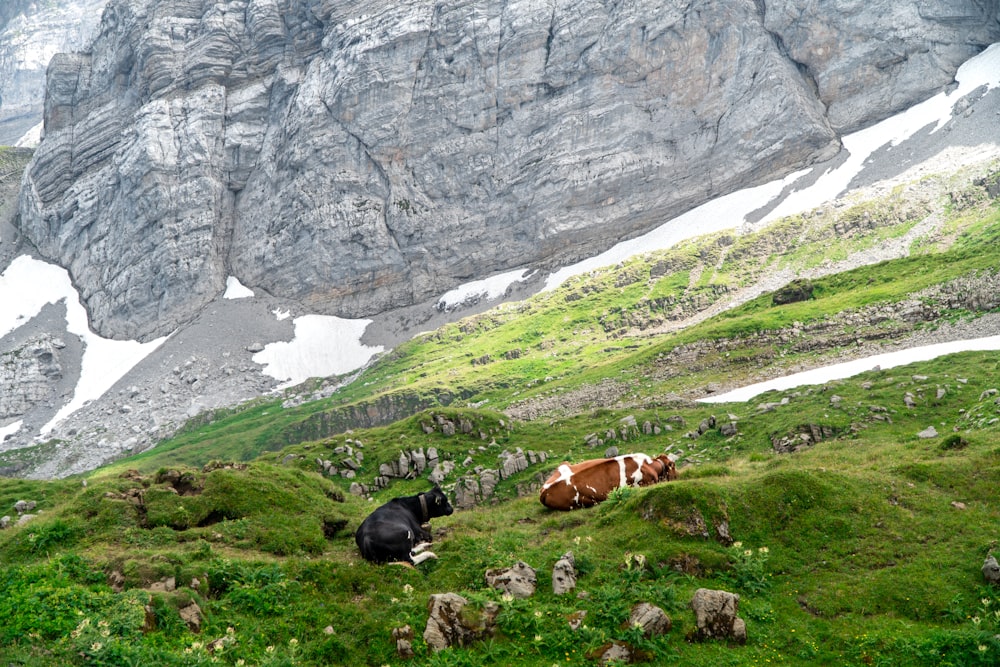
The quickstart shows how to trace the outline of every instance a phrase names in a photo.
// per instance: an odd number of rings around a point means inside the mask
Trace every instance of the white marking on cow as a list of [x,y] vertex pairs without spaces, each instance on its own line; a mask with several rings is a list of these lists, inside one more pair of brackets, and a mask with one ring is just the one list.
[[568,464],[560,464],[557,469],[559,476],[551,482],[544,484],[542,488],[546,489],[560,482],[564,482],[570,486],[573,473]]
[[431,542],[423,542],[414,546],[411,551],[412,554],[418,554],[425,550],[431,546]]

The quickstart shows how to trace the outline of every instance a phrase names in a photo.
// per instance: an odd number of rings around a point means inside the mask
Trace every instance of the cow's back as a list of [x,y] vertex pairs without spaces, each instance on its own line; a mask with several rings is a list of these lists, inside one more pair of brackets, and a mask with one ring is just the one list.
[[660,479],[660,466],[653,467],[653,460],[647,454],[635,453],[604,459],[591,459],[575,464],[561,464],[543,485],[540,494],[540,502],[550,509],[567,510],[592,506],[603,501],[617,488],[625,486],[643,486],[655,483]]

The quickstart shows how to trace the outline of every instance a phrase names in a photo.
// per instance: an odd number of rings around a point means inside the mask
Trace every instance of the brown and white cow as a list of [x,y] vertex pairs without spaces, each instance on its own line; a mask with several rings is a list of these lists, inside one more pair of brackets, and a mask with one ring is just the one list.
[[677,479],[676,465],[667,455],[659,455],[654,459],[645,454],[637,453],[612,458],[588,460],[575,464],[561,464],[543,485],[540,495],[540,502],[550,509],[567,510],[592,506],[606,499],[614,489],[625,486],[645,486],[666,480]]

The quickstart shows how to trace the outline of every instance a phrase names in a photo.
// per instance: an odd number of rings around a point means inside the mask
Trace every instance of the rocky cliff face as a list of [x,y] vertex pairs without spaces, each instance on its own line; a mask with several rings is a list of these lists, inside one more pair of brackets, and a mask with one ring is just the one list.
[[36,2],[29,0],[5,0],[0,7],[0,145],[13,145],[33,127],[42,122],[46,68],[52,56],[59,52],[72,51],[83,48],[96,30],[106,0],[50,0],[46,2]]
[[951,80],[959,64],[1000,37],[997,0],[922,0],[913,3],[773,0],[669,3],[555,0],[551,2],[259,0],[111,0],[91,53],[55,57],[48,75],[44,139],[24,179],[20,230],[39,252],[69,269],[97,330],[105,335],[146,339],[169,332],[220,293],[229,274],[254,289],[296,300],[315,312],[359,317],[431,298],[463,281],[522,266],[548,267],[586,257],[717,195],[774,177],[837,152],[840,132],[858,128],[934,93]]

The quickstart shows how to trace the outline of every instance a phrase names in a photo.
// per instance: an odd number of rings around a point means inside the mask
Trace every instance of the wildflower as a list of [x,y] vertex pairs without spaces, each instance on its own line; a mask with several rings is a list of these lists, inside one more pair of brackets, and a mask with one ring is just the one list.
[[106,629],[101,630],[100,633],[101,636],[106,638],[110,636],[110,630],[105,628]]
[[514,596],[510,593],[503,593],[501,596],[501,600],[508,603],[512,601]]
[[236,667],[242,667],[245,665],[245,661],[242,657],[235,662]]
[[732,544],[733,548],[738,549],[742,548],[742,543],[741,541],[737,541]]
[[769,548],[765,546],[763,546],[758,549],[758,553],[765,554],[769,553]]
[[984,598],[980,600],[983,605],[988,607],[992,601],[988,598]]
[[646,557],[642,554],[637,554],[634,556],[636,564],[640,568],[644,568],[646,560]]
[[235,630],[232,626],[228,626],[226,630],[226,634],[231,636],[235,634]]
[[288,642],[290,646],[297,646],[299,642],[297,638],[291,638]]
[[753,551],[750,549],[744,550],[744,556],[746,556],[748,557],[753,555]]
[[109,627],[109,623],[105,620],[101,620],[97,623],[98,627],[105,628]]
[[973,624],[977,626],[980,624],[981,620],[979,616],[973,616],[971,620]]
[[91,650],[97,652],[95,651],[100,651],[103,645],[99,642],[96,642],[91,645]]
[[399,599],[395,597],[392,597],[389,601],[393,604],[395,604],[399,602]]
[[275,651],[275,647],[272,645],[270,645],[266,647],[265,651],[268,653],[272,653]]
[[191,646],[192,650],[198,650],[202,648],[203,644],[200,642],[193,642]]
[[534,641],[536,642],[540,642],[542,641],[542,637],[540,634],[536,634],[534,637]]
[[978,650],[983,653],[985,653],[986,652],[988,647],[985,645],[978,645]]
[[407,595],[412,594],[413,590],[413,586],[407,583],[403,587],[403,589],[404,593],[409,594]]
[[575,544],[578,545],[580,544],[581,540],[580,536],[576,536],[573,541],[574,541]]
[[542,617],[542,613],[540,610],[536,610],[534,613],[534,614],[536,618],[540,618]]

